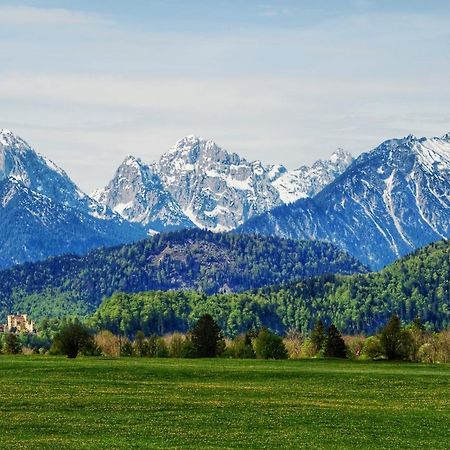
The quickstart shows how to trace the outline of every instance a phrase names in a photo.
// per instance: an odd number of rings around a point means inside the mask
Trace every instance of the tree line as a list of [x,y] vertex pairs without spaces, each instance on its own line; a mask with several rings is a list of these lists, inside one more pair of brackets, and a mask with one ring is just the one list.
[[319,319],[307,337],[292,329],[284,337],[264,327],[257,330],[251,329],[230,339],[225,337],[224,333],[210,314],[203,314],[187,333],[175,333],[167,335],[147,335],[140,329],[132,339],[121,335],[117,335],[108,330],[95,331],[77,319],[70,320],[46,322],[38,335],[24,333],[19,335],[8,333],[0,334],[0,349],[3,354],[16,354],[21,352],[25,354],[40,353],[59,355],[75,358],[80,354],[85,356],[140,357],[164,358],[169,357],[181,358],[222,357],[248,359],[254,358],[265,359],[334,358],[399,360],[434,363],[450,363],[450,331],[429,332],[418,318],[408,325],[403,324],[398,316],[393,314],[385,325],[374,335],[343,336],[334,323],[327,326]]

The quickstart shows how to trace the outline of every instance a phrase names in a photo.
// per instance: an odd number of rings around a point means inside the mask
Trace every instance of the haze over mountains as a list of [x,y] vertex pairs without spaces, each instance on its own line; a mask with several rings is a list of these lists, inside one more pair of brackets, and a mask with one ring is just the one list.
[[225,150],[212,141],[190,135],[180,140],[156,162],[148,163],[132,156],[126,158],[108,185],[89,196],[82,192],[59,167],[33,150],[27,143],[9,131],[3,129],[0,133],[0,267],[67,253],[84,254],[92,248],[136,241],[158,232],[199,227],[217,232],[235,230],[241,233],[259,233],[297,239],[309,239],[330,241],[345,250],[365,264],[376,269],[419,247],[450,235],[450,134],[439,138],[417,138],[413,136],[386,141],[374,150],[363,154],[355,160],[343,150],[337,150],[329,159],[290,171],[281,165],[266,165],[258,161],[249,161]]

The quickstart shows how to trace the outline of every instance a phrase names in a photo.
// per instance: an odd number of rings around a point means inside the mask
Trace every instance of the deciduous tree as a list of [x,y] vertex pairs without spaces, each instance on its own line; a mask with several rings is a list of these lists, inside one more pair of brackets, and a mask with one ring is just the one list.
[[69,323],[62,328],[56,335],[53,342],[53,350],[67,355],[68,358],[76,358],[79,353],[83,351],[87,351],[91,352],[95,346],[94,341],[87,328],[79,322],[72,322],[74,323]]
[[257,358],[266,359],[285,359],[288,357],[286,348],[281,337],[271,332],[267,328],[263,327],[260,331],[257,336],[253,341],[253,345],[255,353]]

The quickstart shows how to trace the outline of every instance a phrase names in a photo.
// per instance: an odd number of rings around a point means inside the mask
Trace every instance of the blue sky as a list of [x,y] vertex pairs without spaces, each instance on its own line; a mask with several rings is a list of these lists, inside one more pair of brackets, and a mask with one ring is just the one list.
[[418,135],[442,135],[450,130],[450,3],[443,1],[232,1],[16,1],[0,0],[0,128],[10,128],[68,171],[85,191],[104,185],[127,154],[133,154],[147,161],[154,160],[185,134],[196,134],[216,140],[219,144],[248,158],[295,167],[329,155],[336,147],[343,147],[356,155],[372,148],[385,139],[412,133]]

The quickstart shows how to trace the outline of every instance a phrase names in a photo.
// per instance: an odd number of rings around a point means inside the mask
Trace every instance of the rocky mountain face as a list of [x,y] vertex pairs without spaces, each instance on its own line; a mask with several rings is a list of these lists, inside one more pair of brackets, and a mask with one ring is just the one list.
[[99,246],[131,242],[157,232],[199,227],[217,232],[233,230],[299,239],[325,240],[336,244],[373,269],[377,269],[423,245],[450,236],[450,134],[437,138],[417,138],[413,136],[389,140],[355,160],[348,153],[338,150],[327,160],[291,171],[280,165],[265,165],[258,161],[249,161],[221,148],[212,141],[193,136],[183,138],[156,162],[147,164],[131,156],[122,163],[109,185],[90,197],[81,191],[59,167],[33,150],[27,143],[6,129],[0,132],[0,267],[69,252],[80,253]]
[[328,160],[318,160],[311,166],[303,166],[298,169],[290,171],[286,171],[273,181],[273,185],[278,191],[283,202],[287,204],[291,203],[301,198],[312,197],[319,193],[324,187],[333,181],[345,171],[350,165],[354,159],[351,154],[341,149],[337,149]]
[[120,216],[83,193],[70,179],[65,172],[48,159],[35,152],[26,142],[7,130],[0,130],[0,267],[6,267],[13,264],[41,259],[54,255],[71,252],[82,253],[96,247],[134,241],[145,236],[145,232],[141,228],[127,222]]
[[212,141],[191,136],[178,141],[174,147],[161,157],[158,163],[154,165],[155,171],[159,174],[164,185],[177,201],[185,213],[197,226],[215,231],[223,231],[230,230],[254,216],[260,214],[281,203],[280,195],[271,183],[271,167],[266,167],[260,161],[249,162],[234,153],[229,153],[218,146]]
[[218,231],[227,231],[235,228],[249,219],[287,201],[317,192],[349,164],[352,158],[344,153],[335,153],[329,162],[319,162],[311,167],[289,172],[284,166],[265,166],[260,161],[249,162],[233,153],[228,153],[213,142],[192,136],[182,139],[157,162],[149,165],[131,156],[126,158],[107,187],[89,196],[82,192],[61,168],[45,157],[39,154],[22,139],[7,130],[0,130],[0,224],[2,228],[0,267],[70,252],[81,254],[95,247],[130,242],[158,232],[197,227]]
[[0,181],[10,178],[19,182],[34,192],[50,198],[56,203],[81,210],[97,217],[110,218],[114,216],[112,212],[99,203],[94,201],[77,187],[63,170],[47,158],[35,152],[25,141],[8,130],[2,129],[0,133]]
[[418,138],[411,136],[400,139],[388,140],[372,151],[361,155],[347,170],[311,199],[299,200],[287,206],[282,206],[250,220],[239,228],[239,232],[253,232],[299,239],[318,239],[333,242],[372,268],[377,269],[425,244],[450,236],[450,134],[439,138]]
[[[314,195],[346,169],[352,161],[351,155],[341,150],[334,153],[329,161],[318,161],[311,167],[302,167],[297,170],[289,171],[282,165],[271,166],[263,164],[259,161],[249,161],[225,150],[212,141],[193,136],[189,136],[180,140],[156,162],[148,166],[130,156],[118,170],[115,176],[108,186],[93,195],[98,201],[112,209],[127,219],[158,231],[163,229],[190,226],[196,226],[214,231],[230,231],[249,219],[282,204],[291,202],[303,197]],[[160,220],[154,225],[155,216]]]
[[125,220],[142,225],[150,234],[156,231],[170,231],[180,228],[189,228],[195,226],[188,217],[184,214],[179,205],[174,199],[169,191],[165,189],[159,176],[147,165],[137,158],[129,155],[118,169],[114,177],[106,188],[96,191],[91,195],[94,199],[121,215]]

